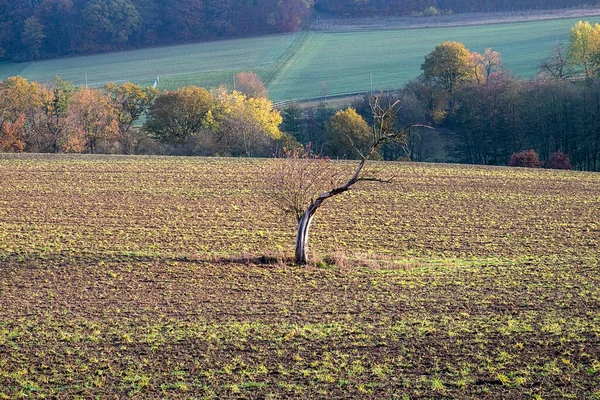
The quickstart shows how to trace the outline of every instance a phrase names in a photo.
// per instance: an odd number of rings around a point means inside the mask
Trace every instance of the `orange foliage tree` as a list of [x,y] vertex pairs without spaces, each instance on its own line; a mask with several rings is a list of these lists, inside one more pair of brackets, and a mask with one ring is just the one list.
[[41,85],[34,82],[29,82],[21,77],[17,76],[8,78],[5,82],[0,83],[0,129],[4,129],[5,124],[7,130],[15,134],[18,132],[19,148],[23,142],[23,147],[20,151],[28,147],[28,144],[34,141],[37,123],[38,122],[37,115],[39,111],[41,103],[40,96]]
[[69,102],[69,107],[67,115],[68,132],[65,136],[62,145],[62,149],[67,152],[82,152],[95,153],[98,149],[99,142],[118,138],[119,130],[119,123],[117,111],[111,106],[110,100],[102,91],[86,88],[75,92]]
[[234,89],[240,92],[245,95],[249,98],[268,98],[268,92],[263,83],[261,79],[256,73],[243,71],[235,75],[235,85]]
[[4,152],[22,152],[25,147],[25,142],[23,138],[23,130],[25,123],[25,115],[21,114],[14,122],[6,122],[2,123],[0,133],[0,150]]

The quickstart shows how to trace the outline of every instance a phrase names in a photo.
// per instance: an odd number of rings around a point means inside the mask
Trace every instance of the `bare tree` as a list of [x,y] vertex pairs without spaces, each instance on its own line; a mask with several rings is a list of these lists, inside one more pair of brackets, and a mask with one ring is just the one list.
[[317,211],[327,199],[341,194],[349,190],[357,183],[363,181],[390,182],[377,176],[362,176],[366,163],[378,155],[379,148],[384,144],[394,142],[403,144],[407,142],[408,134],[411,128],[418,126],[429,127],[421,124],[412,124],[399,129],[394,129],[393,118],[398,101],[383,108],[380,103],[379,97],[373,97],[370,102],[373,118],[371,145],[366,151],[354,146],[360,160],[352,176],[347,181],[342,178],[343,171],[338,164],[332,162],[328,159],[312,155],[305,150],[290,152],[287,159],[280,160],[276,172],[277,180],[275,189],[270,193],[270,197],[282,210],[295,216],[298,224],[297,229],[295,251],[295,259],[298,264],[305,264],[308,260],[308,242],[310,226]]
[[542,77],[548,77],[555,80],[567,80],[571,74],[569,70],[569,62],[563,47],[559,42],[553,48],[551,55],[547,58],[543,60],[539,66],[539,72]]

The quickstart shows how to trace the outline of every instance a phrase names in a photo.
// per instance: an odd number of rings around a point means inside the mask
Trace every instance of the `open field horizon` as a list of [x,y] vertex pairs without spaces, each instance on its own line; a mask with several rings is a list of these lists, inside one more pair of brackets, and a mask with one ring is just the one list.
[[[373,90],[397,89],[420,74],[420,66],[424,57],[438,44],[447,40],[463,42],[471,51],[482,52],[490,46],[501,53],[506,68],[522,79],[534,77],[541,60],[549,55],[553,46],[558,42],[567,43],[570,26],[582,18],[570,18],[527,22],[503,23],[487,25],[441,27],[400,30],[383,28],[378,30],[356,31],[302,31],[297,33],[199,43],[16,64],[0,63],[0,79],[15,75],[38,81],[52,80],[56,75],[84,86],[86,77],[90,86],[101,86],[107,82],[120,82],[129,81],[144,85],[153,85],[156,75],[160,77],[159,89],[174,89],[181,86],[193,85],[206,87],[233,86],[233,75],[243,70],[257,72],[265,83],[273,101],[319,97],[323,95],[368,91],[370,87],[370,72],[373,77]],[[600,22],[600,17],[588,17],[591,23]]]
[[[73,247],[85,252],[135,253],[171,256],[258,254],[262,251],[275,252],[293,248],[295,221],[282,218],[261,193],[277,159],[254,159],[240,158],[31,154],[27,155],[0,154],[0,170],[3,174],[1,222],[4,226],[0,254],[12,252],[6,248],[6,243],[20,243],[18,254],[68,252]],[[538,254],[536,246],[543,245],[547,254],[568,254],[574,246],[579,254],[586,247],[593,256],[599,227],[600,174],[571,171],[466,165],[393,162],[373,162],[370,167],[396,176],[393,184],[383,185],[364,183],[360,189],[332,199],[314,221],[312,249],[324,254],[346,249],[361,253],[369,252],[399,257],[481,257]],[[557,218],[562,222],[556,235],[549,235],[544,224]],[[355,162],[335,161],[350,174]],[[526,219],[514,218],[516,210],[509,204],[518,204]],[[30,231],[27,226],[37,224],[53,228]],[[167,242],[162,231],[177,233]],[[370,236],[379,237],[379,241],[358,239]],[[334,209],[333,205],[349,206],[353,208]],[[104,195],[119,202],[106,201]],[[132,212],[141,212],[138,220]],[[341,223],[346,229],[335,229]],[[28,201],[21,204],[24,194]],[[381,201],[380,208],[372,209]],[[565,206],[564,200],[573,200]]]
[[[456,399],[559,398],[600,399],[600,173],[477,166],[384,162],[373,162],[370,168],[397,177],[389,184],[366,183],[326,203],[315,217],[309,245],[317,262],[300,268],[288,260],[293,253],[294,221],[282,217],[264,198],[275,159],[249,159],[184,157],[0,154],[0,398],[40,397],[61,398],[348,398]],[[339,168],[352,172],[355,162],[338,162]]]

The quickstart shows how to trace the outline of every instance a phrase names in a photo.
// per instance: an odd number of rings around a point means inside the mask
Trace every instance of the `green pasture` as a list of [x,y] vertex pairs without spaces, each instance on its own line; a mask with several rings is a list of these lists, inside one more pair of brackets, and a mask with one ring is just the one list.
[[[0,80],[17,74],[31,80],[46,81],[58,75],[81,86],[87,78],[89,86],[100,86],[107,82],[121,82],[130,81],[148,86],[160,75],[159,89],[172,89],[187,85],[211,87],[222,85],[233,86],[233,74],[245,70],[253,71],[262,76],[274,101],[315,97],[325,94],[335,94],[370,90],[369,72],[373,73],[373,89],[391,89],[399,87],[419,74],[423,58],[438,43],[449,40],[463,42],[470,50],[482,52],[489,46],[499,51],[507,68],[520,78],[535,77],[540,62],[557,42],[567,43],[569,28],[580,18],[472,26],[399,30],[395,29],[348,32],[323,31],[306,31],[290,34],[210,42],[26,63],[0,63]],[[593,17],[590,22],[600,22],[600,17]]]

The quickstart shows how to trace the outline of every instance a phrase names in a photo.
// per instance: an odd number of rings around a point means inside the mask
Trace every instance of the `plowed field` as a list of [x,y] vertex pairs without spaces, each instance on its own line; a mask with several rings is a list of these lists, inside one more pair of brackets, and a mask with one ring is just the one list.
[[296,267],[287,258],[293,251],[294,226],[262,197],[274,160],[85,156],[0,156],[0,398],[315,398],[445,398],[476,399],[559,398],[600,399],[600,174],[538,170],[396,163],[375,164],[397,178],[390,184],[367,183],[325,205],[316,216],[310,243],[318,264]]

